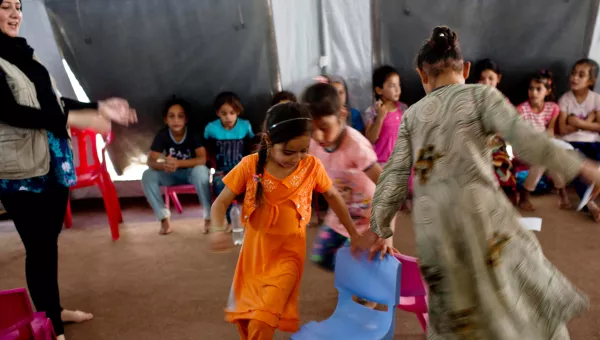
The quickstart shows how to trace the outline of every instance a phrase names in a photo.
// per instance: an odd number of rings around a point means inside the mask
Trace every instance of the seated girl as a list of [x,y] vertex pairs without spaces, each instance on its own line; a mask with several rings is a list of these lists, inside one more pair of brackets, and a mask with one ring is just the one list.
[[170,221],[170,212],[165,206],[160,187],[188,184],[194,185],[204,212],[204,227],[206,231],[210,223],[210,207],[211,199],[209,183],[209,171],[206,165],[206,153],[202,141],[201,135],[195,133],[187,127],[189,105],[184,99],[174,98],[167,103],[163,116],[166,126],[157,133],[152,144],[147,163],[150,168],[143,173],[142,184],[145,195],[161,225],[160,234],[167,235],[173,230]]

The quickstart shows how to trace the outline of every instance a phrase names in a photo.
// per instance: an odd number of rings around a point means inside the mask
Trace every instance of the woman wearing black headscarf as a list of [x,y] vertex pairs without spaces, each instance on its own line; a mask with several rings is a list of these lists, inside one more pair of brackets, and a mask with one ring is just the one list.
[[26,253],[26,272],[27,284],[33,301],[38,311],[44,311],[51,320],[59,340],[64,340],[63,322],[79,322],[91,319],[92,315],[84,312],[62,309],[60,302],[57,273],[58,259],[58,236],[61,230],[67,206],[69,187],[75,184],[76,178],[68,131],[68,126],[84,129],[90,128],[100,133],[110,132],[111,121],[124,125],[137,122],[136,113],[125,100],[116,98],[91,104],[86,104],[60,97],[54,83],[47,70],[38,62],[26,40],[17,36],[23,15],[20,0],[0,0],[0,200],[11,217],[24,244]]

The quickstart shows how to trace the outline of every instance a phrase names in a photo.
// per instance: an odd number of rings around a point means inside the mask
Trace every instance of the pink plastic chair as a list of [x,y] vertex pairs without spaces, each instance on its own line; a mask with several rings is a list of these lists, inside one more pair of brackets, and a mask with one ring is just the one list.
[[[177,194],[195,194],[196,192],[194,185],[190,184],[184,185],[178,185],[165,187],[165,205],[167,209],[170,209],[170,201],[172,200],[174,205],[179,214],[183,213],[183,208],[178,198]],[[207,154],[207,161],[206,165],[211,169],[214,168],[214,162],[212,157]],[[211,193],[213,197],[213,202],[215,198],[212,185],[212,174],[210,178],[210,183]]]
[[402,310],[416,314],[417,317],[424,331],[427,329],[428,319],[427,290],[421,276],[417,260],[416,258],[398,253],[394,255],[402,263],[401,290],[401,296],[397,307]]
[[[112,239],[116,240],[120,238],[119,227],[119,223],[123,222],[122,214],[116,190],[106,166],[106,146],[102,151],[102,160],[98,156],[96,145],[96,132],[91,130],[79,130],[71,127],[73,149],[75,158],[75,166],[77,178],[77,183],[71,190],[97,185],[102,194],[108,218]],[[72,215],[69,201],[65,218],[65,224],[66,228],[72,227]],[[106,145],[110,144],[112,140],[112,132],[105,137]]]
[[56,339],[52,324],[43,311],[34,313],[31,306],[27,292],[25,288],[19,288],[5,291],[0,291],[0,340],[52,340]]
[[175,207],[180,214],[184,211],[177,195],[178,193],[185,194],[195,194],[196,192],[194,185],[188,184],[186,185],[181,185],[165,187],[165,205],[168,210],[170,207],[170,201],[172,200]]

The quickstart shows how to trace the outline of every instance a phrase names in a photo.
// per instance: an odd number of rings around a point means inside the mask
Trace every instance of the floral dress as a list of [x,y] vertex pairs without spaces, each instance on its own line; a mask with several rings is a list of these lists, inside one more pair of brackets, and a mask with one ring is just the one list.
[[57,184],[66,187],[70,187],[76,185],[76,175],[74,167],[72,150],[69,144],[69,140],[65,138],[58,138],[51,132],[47,131],[50,155],[50,170],[48,174],[42,176],[18,180],[8,180],[4,179],[0,180],[0,192],[5,193],[20,191],[25,191],[39,193],[43,191],[49,184]]

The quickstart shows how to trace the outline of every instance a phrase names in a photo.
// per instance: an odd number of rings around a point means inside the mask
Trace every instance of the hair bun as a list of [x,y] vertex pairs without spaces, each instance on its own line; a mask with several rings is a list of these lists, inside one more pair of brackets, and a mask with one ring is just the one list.
[[432,35],[429,42],[433,49],[443,53],[456,47],[456,33],[452,31],[449,27],[445,26],[439,26],[434,28]]

